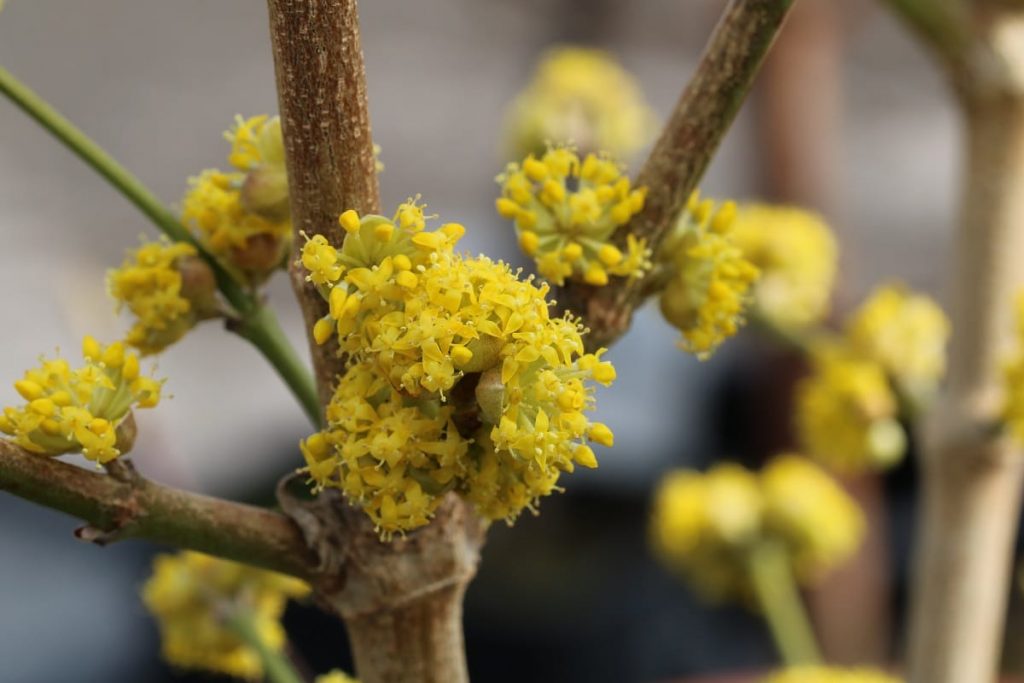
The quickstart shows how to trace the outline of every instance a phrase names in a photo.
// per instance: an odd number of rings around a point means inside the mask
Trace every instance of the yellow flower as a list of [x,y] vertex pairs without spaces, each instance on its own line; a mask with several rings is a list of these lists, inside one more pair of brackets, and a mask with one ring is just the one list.
[[530,153],[541,153],[548,143],[573,143],[586,150],[607,152],[619,158],[624,158],[650,141],[656,130],[656,119],[634,78],[619,65],[610,54],[600,50],[563,46],[551,49],[544,55],[531,82],[511,105],[506,124],[506,134],[511,157],[521,158]]
[[754,304],[761,315],[776,324],[785,327],[807,326],[821,321],[827,313],[837,266],[837,246],[830,228],[819,215],[795,207],[748,204],[740,207],[730,233],[733,241],[741,250],[746,258],[760,270],[761,276],[754,288]]
[[359,683],[358,679],[354,678],[339,670],[333,670],[325,674],[315,677],[315,683]]
[[727,463],[714,466],[705,473],[681,470],[667,474],[657,488],[651,522],[651,539],[655,551],[666,566],[680,573],[705,595],[713,599],[723,599],[745,593],[748,585],[744,555],[755,542],[762,537],[762,497],[757,476],[739,465]]
[[341,379],[326,411],[328,428],[306,439],[301,445],[310,474],[319,487],[333,486],[341,489],[349,500],[361,505],[384,537],[426,524],[439,504],[444,493],[452,489],[458,476],[464,474],[467,445],[452,422],[452,409],[435,397],[407,405],[402,395],[390,385],[373,364],[364,362],[350,368]]
[[20,407],[6,407],[0,417],[0,431],[13,436],[16,444],[34,453],[54,455],[81,451],[86,458],[101,464],[110,461],[131,449],[135,434],[132,407],[149,408],[158,404],[162,382],[140,374],[138,355],[126,351],[121,341],[105,347],[88,335],[83,342],[84,367],[72,369],[64,359],[42,360],[39,367],[28,371],[13,385],[27,403]]
[[274,221],[246,209],[242,202],[241,189],[245,174],[207,170],[190,179],[190,188],[182,203],[182,219],[206,250],[213,254],[224,267],[243,283],[259,284],[284,263],[290,247],[291,227],[290,219]]
[[190,180],[190,188],[182,202],[182,219],[203,246],[240,282],[251,285],[260,284],[275,270],[285,264],[291,243],[291,227],[287,177],[280,122],[277,117],[258,116],[245,119],[237,115],[235,126],[224,134],[231,147],[227,160],[236,170],[229,172],[209,168]]
[[226,140],[231,143],[231,150],[227,161],[239,171],[248,172],[263,166],[284,167],[285,157],[280,118],[263,115],[256,116],[246,119],[236,114],[234,128],[224,133]]
[[877,361],[907,394],[915,398],[927,398],[935,389],[945,370],[946,361],[945,350],[950,331],[950,323],[941,309],[929,297],[911,292],[901,285],[887,285],[876,289],[846,323],[846,335],[853,348],[862,354]]
[[863,539],[865,524],[863,514],[855,501],[823,470],[808,460],[795,455],[787,454],[774,457],[766,466],[761,475],[766,533],[777,536],[786,544],[795,571],[802,580],[809,581],[847,560],[858,548]]
[[893,466],[903,457],[906,445],[904,431],[897,418],[897,402],[881,365],[874,361],[857,355],[841,343],[823,342],[818,344],[811,354],[812,370],[810,375],[799,382],[796,388],[796,425],[799,438],[805,453],[840,473],[848,474]]
[[182,337],[200,320],[216,314],[217,306],[214,296],[216,285],[213,274],[208,265],[198,257],[196,249],[191,245],[183,242],[173,243],[162,241],[143,243],[138,249],[130,250],[120,268],[110,269],[107,274],[108,291],[117,303],[118,309],[126,306],[136,319],[125,340],[127,344],[138,349],[143,355],[159,352]]
[[680,469],[665,476],[656,490],[650,528],[651,543],[657,556],[666,566],[693,583],[701,593],[716,600],[746,596],[752,591],[748,565],[753,553],[766,544],[782,546],[798,580],[806,584],[848,558],[861,542],[865,523],[854,501],[820,469],[798,456],[784,455],[775,457],[759,475],[732,463],[717,464],[704,473]]
[[302,443],[309,473],[319,486],[336,486],[365,509],[385,537],[426,524],[444,494],[452,489],[468,497],[486,518],[510,520],[554,489],[559,475],[579,464],[593,468],[598,463],[589,443],[612,446],[612,430],[585,417],[594,406],[592,382],[608,385],[615,379],[615,369],[598,354],[585,354],[578,320],[551,317],[547,286],[521,279],[504,263],[455,255],[452,249],[465,228],[449,223],[430,233],[421,206],[412,200],[400,205],[392,219],[346,212],[338,219],[347,234],[339,249],[322,238],[309,239],[300,258],[329,307],[329,314],[314,326],[314,335],[321,345],[334,340],[351,362],[328,409],[328,428]]
[[1006,362],[1003,369],[1003,383],[1004,395],[1002,413],[1002,418],[1012,436],[1019,442],[1024,443],[1024,342],[1024,295],[1024,290],[1018,294],[1016,302],[1016,347],[1013,354]]
[[660,299],[661,310],[666,319],[682,333],[680,347],[704,360],[726,339],[735,334],[745,321],[744,310],[750,298],[750,289],[759,276],[759,270],[733,241],[731,233],[736,211],[734,202],[726,202],[717,208],[711,200],[700,201],[695,191],[659,254],[659,276],[667,280]]
[[281,650],[285,643],[285,634],[280,622],[288,598],[304,597],[310,588],[298,579],[189,551],[173,554],[162,554],[155,557],[152,575],[142,589],[143,602],[157,620],[161,636],[163,657],[172,665],[206,670],[244,678],[257,679],[263,675],[263,667],[258,652],[241,640],[225,622],[226,618],[238,614],[253,621],[254,629],[269,649]]
[[630,182],[613,161],[590,154],[583,161],[569,148],[557,147],[548,150],[540,159],[531,154],[521,164],[511,163],[497,180],[502,186],[502,195],[496,202],[497,211],[503,217],[514,220],[520,246],[526,254],[534,258],[541,276],[561,286],[567,278],[575,278],[597,287],[607,284],[610,276],[638,277],[649,267],[649,253],[644,242],[628,235],[625,254],[614,244],[613,238],[618,228],[625,225],[643,206],[646,188],[631,189]]
[[240,184],[240,198],[244,209],[275,223],[287,220],[290,210],[288,182],[280,118],[262,115],[246,119],[236,115],[235,127],[225,133],[225,138],[232,146],[227,161],[245,176]]
[[776,672],[762,679],[762,683],[902,683],[902,679],[891,675],[883,671],[866,667],[848,668],[808,665],[790,667]]

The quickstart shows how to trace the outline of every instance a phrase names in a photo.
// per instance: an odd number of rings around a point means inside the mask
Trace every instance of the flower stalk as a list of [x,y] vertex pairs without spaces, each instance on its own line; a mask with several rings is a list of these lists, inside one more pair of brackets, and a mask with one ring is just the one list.
[[747,552],[748,569],[758,602],[783,661],[788,666],[820,664],[822,659],[817,642],[806,611],[785,549],[775,542],[768,541],[758,543]]
[[306,683],[297,671],[286,654],[269,646],[261,636],[252,615],[243,608],[235,606],[227,607],[224,619],[225,625],[241,640],[258,653],[263,666],[264,676],[269,683]]

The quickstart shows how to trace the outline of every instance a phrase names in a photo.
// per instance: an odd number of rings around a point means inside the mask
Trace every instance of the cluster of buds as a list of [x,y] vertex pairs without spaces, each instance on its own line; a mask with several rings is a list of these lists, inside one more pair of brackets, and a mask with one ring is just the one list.
[[718,464],[705,473],[681,470],[666,475],[656,493],[651,527],[652,545],[667,567],[678,572],[712,599],[747,596],[751,593],[749,563],[750,554],[769,543],[782,548],[797,578],[807,584],[844,561],[859,547],[865,525],[861,511],[837,483],[811,461],[795,455],[780,455],[771,460],[759,474],[732,463]]
[[583,150],[608,153],[623,159],[649,142],[656,127],[656,116],[644,100],[641,90],[632,75],[625,71],[611,55],[601,50],[564,46],[549,50],[543,57],[530,84],[520,93],[510,107],[506,127],[507,146],[512,158],[522,158],[531,153],[541,154],[549,142],[577,144]]
[[63,359],[41,359],[40,367],[28,370],[13,386],[27,403],[19,407],[6,407],[0,417],[0,431],[12,436],[16,444],[31,452],[46,455],[80,452],[88,459],[104,465],[130,449],[134,443],[135,429],[132,408],[153,408],[160,400],[161,381],[140,374],[139,356],[126,350],[121,342],[103,346],[91,337],[85,337],[82,347],[86,365],[74,369]]
[[745,310],[750,298],[750,291],[760,272],[731,238],[737,207],[732,201],[717,205],[710,199],[701,200],[695,191],[659,251],[654,277],[665,284],[660,297],[660,308],[666,320],[681,332],[680,347],[702,359],[709,357],[722,342],[736,333],[745,320]]
[[209,168],[190,180],[190,188],[182,203],[182,219],[203,247],[238,281],[248,285],[258,285],[287,262],[291,241],[291,226],[283,143],[279,119],[258,116],[247,119],[238,118],[235,127],[224,135],[232,145],[228,160],[235,170],[226,172]]
[[142,589],[143,602],[156,619],[160,632],[163,657],[170,663],[181,668],[198,669],[254,680],[263,678],[264,666],[257,647],[242,637],[231,625],[232,620],[246,620],[254,637],[259,639],[262,648],[280,652],[285,644],[285,633],[280,621],[289,598],[301,598],[309,593],[309,586],[298,579],[190,551],[183,551],[173,555],[163,554],[155,557],[152,575]]
[[733,241],[741,250],[746,258],[760,270],[760,277],[754,287],[753,306],[755,314],[771,324],[784,329],[805,328],[821,322],[828,313],[831,294],[837,268],[837,245],[829,226],[819,215],[795,207],[754,204],[744,204],[739,207],[730,233]]
[[593,383],[610,384],[616,376],[611,364],[583,350],[581,325],[572,317],[551,317],[547,286],[521,277],[502,262],[456,255],[453,248],[465,231],[461,225],[450,223],[428,232],[422,206],[414,200],[401,204],[392,219],[346,211],[338,219],[346,234],[342,245],[331,245],[321,235],[308,240],[300,257],[311,281],[329,304],[329,313],[313,327],[319,344],[334,343],[350,362],[327,409],[327,428],[302,442],[309,473],[318,486],[336,486],[367,512],[384,537],[426,524],[445,493],[453,490],[475,504],[483,518],[511,520],[556,488],[559,476],[579,465],[594,467],[598,463],[589,443],[612,445],[611,430],[585,416],[594,406]]
[[641,188],[634,189],[620,167],[610,160],[591,154],[582,159],[570,148],[554,147],[538,158],[531,154],[521,164],[511,163],[497,180],[502,186],[502,196],[496,200],[497,211],[503,217],[514,220],[520,246],[525,253],[535,259],[539,274],[556,285],[563,285],[566,279],[577,279],[594,286],[603,286],[609,283],[609,276],[637,277],[650,267],[649,252],[644,242],[630,234],[626,236],[624,253],[614,242],[615,233],[643,208],[646,190]]
[[833,337],[823,335],[811,343],[811,373],[798,384],[796,390],[796,427],[804,451],[837,471],[847,474],[889,467],[900,461],[906,451],[906,436],[900,421],[900,405],[916,406],[926,401],[934,394],[945,368],[945,349],[950,329],[949,322],[939,307],[930,299],[897,285],[878,287],[846,321],[843,334]]
[[129,251],[121,267],[108,270],[107,276],[108,292],[117,303],[118,309],[126,308],[133,314],[135,321],[125,338],[125,343],[137,349],[144,355],[158,353],[181,338],[200,321],[218,315],[219,309],[215,294],[216,286],[214,275],[208,264],[199,256],[195,247],[185,242],[172,243],[161,240],[142,244],[139,248]]

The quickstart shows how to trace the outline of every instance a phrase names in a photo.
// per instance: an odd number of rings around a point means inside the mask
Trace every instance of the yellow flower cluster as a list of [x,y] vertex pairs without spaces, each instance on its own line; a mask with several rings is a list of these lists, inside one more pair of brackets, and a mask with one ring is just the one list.
[[782,540],[789,551],[794,570],[802,581],[812,581],[824,571],[839,564],[852,555],[859,546],[865,532],[865,521],[857,503],[830,477],[819,467],[805,458],[793,455],[782,455],[771,460],[761,473],[761,484],[764,501],[764,525],[767,534]]
[[625,254],[613,242],[614,233],[643,208],[646,188],[631,189],[630,181],[613,161],[590,154],[582,160],[569,148],[556,146],[538,158],[531,154],[521,164],[511,163],[497,180],[502,186],[502,196],[496,200],[497,211],[503,217],[514,220],[520,246],[525,253],[535,259],[539,273],[554,284],[562,285],[567,278],[579,278],[594,286],[607,285],[610,276],[636,277],[649,267],[649,251],[643,241],[627,234]]
[[927,398],[936,388],[945,371],[945,351],[950,332],[950,323],[941,308],[929,297],[911,292],[901,285],[888,285],[877,288],[846,323],[846,336],[853,348],[863,355],[876,360],[908,395],[917,398]]
[[233,147],[228,159],[238,170],[230,172],[209,169],[190,179],[190,188],[182,203],[182,218],[203,246],[239,281],[249,284],[259,284],[286,261],[290,245],[291,225],[288,208],[287,179],[283,164],[283,143],[277,118],[255,117],[247,120],[239,119],[234,129],[225,134]]
[[666,566],[681,573],[703,593],[716,600],[749,593],[748,557],[763,543],[778,543],[784,548],[798,579],[808,583],[824,572],[842,563],[855,551],[863,535],[864,520],[855,502],[821,469],[809,461],[793,454],[774,457],[759,475],[729,462],[714,466],[705,473],[681,470],[668,474],[659,485],[655,497],[651,527],[652,545]]
[[898,404],[882,366],[875,361],[852,352],[845,344],[825,341],[817,344],[811,352],[812,373],[797,384],[796,391],[796,425],[799,439],[806,453],[838,472],[848,474],[891,466],[902,458],[906,447],[906,439],[903,428],[898,420]]
[[704,594],[715,600],[746,593],[748,583],[744,554],[756,541],[761,532],[763,504],[757,475],[738,465],[723,462],[704,473],[679,469],[666,475],[656,490],[651,527],[651,540],[655,551],[667,567],[680,573]]
[[350,368],[341,379],[327,409],[327,430],[313,435],[300,444],[310,475],[319,486],[338,486],[349,500],[361,506],[383,533],[388,534],[425,525],[439,504],[443,493],[451,489],[456,477],[463,472],[468,445],[452,423],[452,408],[441,404],[439,399],[423,399],[409,406],[373,363],[364,361]]
[[315,683],[360,683],[357,679],[348,675],[340,670],[333,670],[325,674],[315,677]]
[[747,204],[740,207],[732,227],[731,236],[746,258],[760,270],[761,276],[754,289],[754,304],[760,314],[773,323],[786,328],[803,327],[820,322],[828,312],[830,296],[837,269],[837,244],[826,222],[818,215],[795,207],[758,204]]
[[844,668],[810,665],[790,667],[776,672],[762,679],[762,683],[902,683],[902,679],[891,675],[881,670],[861,667],[857,668]]
[[745,255],[733,240],[732,233],[737,207],[733,202],[726,202],[717,207],[710,199],[701,200],[695,191],[659,253],[659,276],[667,281],[660,298],[660,307],[665,318],[682,333],[680,347],[704,360],[726,339],[735,334],[744,322],[744,310],[750,298],[750,289],[759,277],[759,270]]
[[393,219],[345,212],[339,219],[347,234],[339,250],[318,235],[306,242],[301,258],[310,279],[329,303],[330,313],[314,326],[314,336],[321,345],[336,337],[339,349],[352,361],[327,410],[328,428],[301,444],[310,474],[319,486],[337,486],[364,508],[385,536],[425,525],[445,492],[455,490],[474,503],[485,518],[511,520],[540,497],[554,491],[559,474],[579,464],[592,467],[598,464],[588,441],[610,446],[614,438],[606,425],[590,422],[584,413],[594,408],[591,381],[607,385],[615,379],[614,369],[597,354],[585,354],[577,320],[550,317],[547,286],[518,278],[505,264],[482,257],[468,258],[453,254],[453,246],[465,230],[458,224],[446,224],[434,232],[426,231],[422,207],[413,200],[400,205]]
[[572,143],[588,151],[609,153],[618,158],[624,158],[650,141],[656,129],[656,118],[647,104],[635,79],[618,64],[610,54],[600,50],[565,46],[549,50],[541,60],[531,83],[518,96],[510,107],[506,127],[510,157],[521,158],[530,153],[541,153],[549,142],[564,144]]
[[108,291],[119,307],[126,307],[137,318],[125,338],[125,343],[139,350],[143,355],[157,353],[181,338],[200,320],[216,314],[217,306],[214,296],[216,285],[211,268],[197,255],[197,251],[190,243],[158,241],[145,243],[137,249],[129,251],[121,267],[109,270],[107,276]]
[[27,403],[21,407],[6,407],[0,417],[0,431],[12,436],[18,445],[34,453],[54,455],[81,451],[85,458],[103,464],[130,450],[134,440],[135,430],[131,409],[154,407],[159,401],[162,382],[140,374],[139,357],[127,351],[120,341],[105,347],[88,335],[83,342],[84,366],[73,370],[64,359],[41,359],[40,367],[29,370],[13,385]]
[[144,603],[157,620],[161,635],[163,655],[168,662],[179,667],[202,669],[255,680],[263,675],[263,666],[258,652],[244,642],[224,621],[232,616],[240,614],[253,622],[254,629],[268,648],[279,650],[285,645],[285,634],[280,622],[288,598],[304,597],[310,588],[301,580],[194,552],[184,551],[174,555],[165,554],[155,557],[152,575],[141,590]]

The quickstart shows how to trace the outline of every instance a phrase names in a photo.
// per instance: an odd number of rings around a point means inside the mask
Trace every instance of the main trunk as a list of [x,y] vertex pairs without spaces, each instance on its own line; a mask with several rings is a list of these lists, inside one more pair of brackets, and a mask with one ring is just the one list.
[[957,238],[952,310],[953,332],[947,392],[930,420],[923,463],[923,507],[918,549],[909,661],[910,683],[990,683],[995,677],[1002,634],[1024,467],[1016,446],[993,435],[991,426],[999,417],[999,368],[1013,332],[1013,299],[1020,285],[1024,258],[1024,103],[1013,83],[992,84],[990,72],[972,72],[959,82],[966,122],[967,160],[961,221]]
[[403,605],[346,620],[346,625],[361,681],[415,681],[425,683],[465,683],[468,679],[464,649],[462,619],[462,604],[466,585],[461,583],[431,593]]

